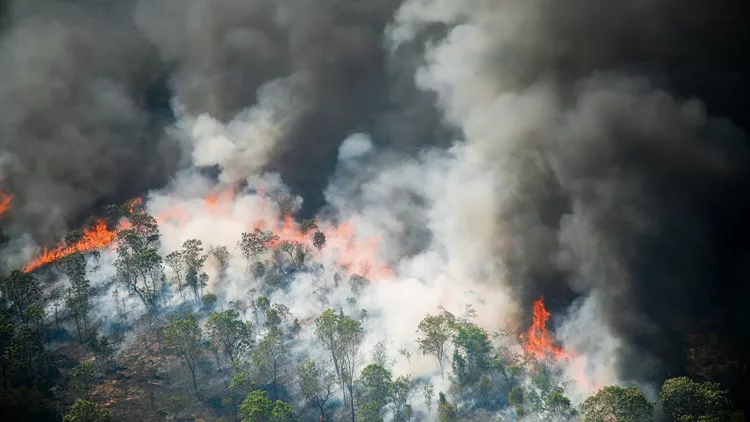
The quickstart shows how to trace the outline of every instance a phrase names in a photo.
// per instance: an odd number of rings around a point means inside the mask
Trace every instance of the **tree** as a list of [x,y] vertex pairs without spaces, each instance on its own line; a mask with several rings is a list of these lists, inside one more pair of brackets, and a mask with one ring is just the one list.
[[660,401],[664,419],[668,422],[715,422],[731,420],[732,414],[728,392],[722,389],[718,383],[705,382],[697,383],[685,377],[668,379],[661,388]]
[[470,323],[460,325],[453,339],[454,348],[453,361],[452,363],[453,371],[458,380],[459,385],[463,387],[472,385],[480,381],[481,376],[490,368],[492,347],[488,335],[482,328]]
[[642,392],[636,387],[630,387],[608,386],[598,392],[593,396],[587,398],[581,406],[581,411],[585,422],[607,422],[613,420],[620,422],[647,422],[652,420],[653,406],[646,398]]
[[318,368],[314,361],[310,359],[306,359],[297,366],[297,373],[301,391],[306,401],[309,405],[317,408],[320,413],[322,419],[326,418],[327,405],[332,395],[333,389],[336,383],[336,379],[334,375]]
[[14,352],[9,354],[10,357],[14,355],[23,360],[25,368],[29,375],[33,369],[39,367],[33,363],[41,361],[44,351],[44,347],[38,334],[35,328],[26,323],[22,323],[18,328],[15,333],[12,344],[12,348]]
[[571,402],[563,393],[562,389],[558,388],[546,397],[544,403],[544,409],[546,414],[550,416],[549,419],[556,420],[568,420],[577,415],[577,411],[571,406]]
[[429,383],[425,385],[423,392],[423,396],[425,401],[425,405],[427,409],[428,415],[429,416],[431,415],[432,407],[432,402],[434,394],[434,388],[432,383]]
[[15,332],[15,327],[12,322],[12,316],[10,311],[6,310],[0,310],[0,377],[2,377],[3,387],[6,390],[9,386],[10,373],[18,368],[19,365],[13,365],[19,359],[13,359],[13,355],[16,350],[13,343],[13,339]]
[[209,281],[209,277],[207,273],[203,272],[201,273],[200,273],[198,277],[199,283],[198,283],[200,294],[201,296],[203,293],[203,289],[207,286]]
[[440,315],[433,316],[429,314],[420,322],[417,332],[421,336],[416,340],[423,355],[432,355],[437,359],[442,377],[444,377],[444,365],[447,355],[446,347],[456,329],[456,321],[454,315],[444,310]]
[[186,270],[184,257],[181,251],[174,251],[165,256],[165,262],[172,270],[175,276],[175,283],[177,286],[180,295],[184,300],[183,286],[185,283],[185,274]]
[[342,388],[344,403],[349,403],[352,421],[356,419],[354,408],[353,391],[353,376],[359,363],[362,343],[364,336],[364,332],[361,323],[341,313],[337,313],[332,309],[328,309],[315,319],[315,335],[330,355],[339,381]]
[[221,350],[230,362],[235,360],[241,353],[249,349],[252,341],[252,324],[249,322],[245,323],[240,320],[238,311],[230,309],[222,312],[215,312],[211,314],[205,326],[211,342],[217,350]]
[[0,278],[0,289],[5,297],[18,312],[25,324],[27,320],[24,310],[31,304],[41,300],[41,290],[35,277],[30,274],[18,270],[14,270],[7,276]]
[[35,302],[27,307],[25,311],[29,325],[33,327],[40,338],[46,329],[47,325],[47,316],[46,311],[44,305],[40,302]]
[[229,266],[229,261],[231,257],[229,250],[226,246],[217,246],[211,248],[210,251],[211,254],[216,260],[218,264],[219,274],[219,279],[223,280],[226,275],[227,270]]
[[360,406],[358,412],[358,419],[362,422],[382,422],[386,407],[389,403],[391,382],[391,372],[386,368],[377,364],[370,364],[364,368],[360,376],[361,392]]
[[186,283],[192,288],[196,302],[200,300],[200,295],[199,293],[203,285],[201,278],[201,272],[208,255],[203,253],[202,241],[195,239],[189,239],[183,243],[182,250],[182,255],[185,261],[186,275]]
[[101,359],[104,363],[110,363],[115,352],[115,349],[108,338],[103,335],[101,336],[95,336],[91,339],[89,341],[87,345],[97,358]]
[[238,247],[247,262],[246,271],[249,273],[251,263],[254,258],[266,252],[270,246],[279,241],[279,237],[268,231],[263,231],[257,228],[252,233],[242,232],[241,239],[238,243]]
[[[308,248],[303,244],[299,242],[295,241],[288,241],[284,240],[279,245],[279,250],[283,252],[288,255],[291,261],[297,269],[305,264],[305,260],[308,254]],[[281,266],[283,262],[278,262],[278,265]],[[283,271],[283,268],[280,269]]]
[[86,400],[77,400],[71,407],[68,412],[64,417],[63,422],[108,422],[112,420],[112,413],[105,407]]
[[96,378],[94,366],[89,362],[85,362],[73,368],[71,379],[71,390],[76,393],[80,397],[87,397],[89,393],[94,386],[95,380]]
[[118,232],[118,257],[115,263],[120,280],[124,283],[130,293],[134,293],[139,297],[151,314],[155,313],[158,307],[158,295],[164,275],[162,259],[158,252],[160,236],[158,225],[154,217],[144,212],[140,204],[132,202],[127,205],[130,227]]
[[60,311],[64,302],[64,291],[62,287],[56,287],[51,289],[48,297],[49,303],[51,303],[53,309],[55,324],[58,331],[60,330]]
[[122,324],[127,324],[128,316],[128,309],[125,303],[125,299],[119,297],[119,292],[116,288],[112,294],[115,304],[117,315],[120,320]]
[[368,279],[358,274],[355,274],[350,277],[349,281],[349,285],[355,297],[359,297],[359,296],[366,287],[369,286],[370,282]]
[[216,295],[212,293],[207,293],[202,297],[201,301],[204,309],[208,311],[212,310],[214,307],[218,299]]
[[269,309],[271,305],[270,300],[265,296],[259,296],[255,301],[254,303],[256,307],[259,311],[265,315],[266,313]]
[[390,365],[390,360],[387,349],[386,343],[383,341],[379,341],[374,345],[371,353],[372,363],[388,368]]
[[413,410],[409,401],[413,392],[413,383],[409,376],[401,376],[394,380],[390,388],[391,403],[393,408],[393,422],[405,422],[410,420],[413,414]]
[[438,422],[458,422],[459,420],[458,414],[455,406],[451,405],[446,398],[444,394],[441,392],[439,393],[438,408]]
[[265,382],[271,384],[275,399],[279,399],[278,385],[281,371],[288,355],[288,351],[284,341],[282,333],[277,329],[270,329],[259,342],[251,356],[251,360],[254,365]]
[[[66,304],[74,321],[80,342],[83,342],[84,337],[88,335],[89,325],[89,313],[91,306],[91,298],[93,294],[93,290],[90,286],[90,282],[86,277],[86,261],[84,255],[79,252],[67,256],[60,261],[60,265],[70,282],[70,286],[65,291],[64,295]],[[75,231],[66,237],[66,243],[70,245],[74,244],[82,238],[82,233]]]
[[316,230],[319,228],[318,227],[314,220],[310,219],[304,219],[300,224],[300,230],[302,234],[306,234],[312,231],[312,230]]
[[515,408],[516,414],[519,418],[523,417],[526,414],[524,406],[525,402],[524,395],[524,389],[520,386],[514,386],[510,391],[508,395],[508,403]]
[[253,390],[247,397],[240,406],[240,413],[243,422],[293,422],[297,421],[289,405],[279,400],[272,402],[267,397],[265,392],[261,390]]
[[287,320],[291,314],[288,308],[286,305],[280,304],[275,304],[266,309],[265,316],[265,323],[268,328],[278,329],[283,322],[287,321]]
[[313,246],[319,250],[322,250],[323,247],[325,247],[326,241],[326,237],[324,233],[320,231],[316,231],[313,235],[312,239],[313,245]]
[[302,328],[301,324],[298,318],[294,318],[293,322],[292,323],[291,331],[292,335],[298,339],[299,339],[299,333],[301,332]]
[[167,324],[164,330],[164,341],[168,348],[170,348],[175,355],[182,358],[189,368],[196,394],[200,393],[199,392],[196,379],[196,372],[199,359],[202,353],[201,345],[202,341],[202,333],[195,318],[191,315],[186,318],[177,319]]

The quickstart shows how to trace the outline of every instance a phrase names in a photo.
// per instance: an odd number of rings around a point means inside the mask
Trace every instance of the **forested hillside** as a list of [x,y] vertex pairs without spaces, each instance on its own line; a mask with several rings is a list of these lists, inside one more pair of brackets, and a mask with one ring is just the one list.
[[[521,335],[505,330],[493,332],[478,324],[476,310],[469,307],[460,316],[440,308],[425,316],[414,329],[412,344],[365,343],[369,314],[363,296],[369,294],[369,268],[338,267],[331,275],[315,257],[327,247],[325,234],[313,221],[285,222],[287,239],[260,229],[243,233],[238,244],[205,248],[199,239],[189,239],[178,249],[161,257],[158,221],[146,212],[139,200],[122,207],[110,207],[108,219],[93,222],[84,231],[70,233],[52,254],[2,278],[3,307],[0,346],[2,369],[2,410],[5,420],[88,422],[119,421],[491,421],[739,421],[743,420],[720,385],[681,377],[667,380],[659,391],[644,385],[650,397],[636,386],[576,385],[595,382],[585,373],[573,378],[562,372],[574,352],[557,347],[547,327],[549,315],[541,299],[535,303],[533,325]],[[243,300],[225,301],[230,259],[241,259],[249,286]],[[280,300],[294,283],[308,283],[310,309],[325,309],[312,318],[290,312],[299,305]],[[433,375],[411,377],[410,365],[428,366]],[[209,259],[218,267],[213,281],[203,269]],[[102,278],[103,264],[114,268],[113,277]],[[570,392],[587,390],[593,393],[571,400]]]
[[750,415],[750,76],[746,0],[0,0],[0,421],[111,422],[191,421],[414,422],[739,422]]

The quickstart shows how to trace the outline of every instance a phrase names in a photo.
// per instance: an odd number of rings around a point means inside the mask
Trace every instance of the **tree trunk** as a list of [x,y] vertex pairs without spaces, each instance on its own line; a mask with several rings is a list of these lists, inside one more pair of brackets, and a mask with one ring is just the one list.
[[186,355],[185,359],[186,363],[187,363],[190,370],[195,392],[198,397],[199,395],[199,390],[197,384],[195,373],[195,369],[192,364],[189,358]]
[[221,371],[220,359],[217,351],[216,350],[212,350],[213,355],[214,354],[217,366],[217,368]]
[[279,396],[278,394],[277,381],[277,364],[276,360],[274,360],[273,367],[274,372],[273,379],[274,399],[274,400],[278,400]]
[[352,422],[356,422],[356,418],[353,400],[353,387],[351,383],[349,385],[349,390],[350,408],[351,410]]
[[27,320],[20,302],[16,301],[16,306],[22,319],[23,324],[27,323]]

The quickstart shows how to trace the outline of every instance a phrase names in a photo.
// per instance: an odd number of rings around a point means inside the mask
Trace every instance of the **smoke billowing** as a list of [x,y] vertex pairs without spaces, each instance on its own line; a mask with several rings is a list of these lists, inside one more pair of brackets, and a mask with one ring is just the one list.
[[[331,226],[347,220],[361,238],[380,238],[380,257],[396,274],[372,286],[367,297],[383,317],[374,330],[383,335],[428,312],[465,294],[484,323],[497,326],[501,315],[519,330],[528,325],[532,301],[543,295],[556,318],[560,340],[607,373],[606,381],[645,383],[686,369],[685,334],[708,327],[723,335],[730,352],[742,357],[748,336],[741,299],[747,298],[744,236],[748,233],[747,210],[747,68],[738,49],[748,40],[742,14],[728,1],[490,1],[406,0],[402,2],[271,0],[74,2],[12,1],[2,22],[0,101],[0,176],[15,196],[11,224],[44,240],[105,203],[151,192],[146,203],[155,215],[178,203],[188,218],[163,229],[167,250],[194,236],[210,245],[232,245],[257,215],[272,215],[258,190],[275,188],[289,198],[288,208],[301,215],[319,214]],[[200,204],[213,185],[245,185],[224,214],[208,213]],[[410,311],[395,301],[403,288],[426,302]],[[303,314],[310,290],[286,292]],[[236,287],[225,296],[246,294],[240,270],[229,270]],[[216,179],[197,176],[195,169],[216,168]]]

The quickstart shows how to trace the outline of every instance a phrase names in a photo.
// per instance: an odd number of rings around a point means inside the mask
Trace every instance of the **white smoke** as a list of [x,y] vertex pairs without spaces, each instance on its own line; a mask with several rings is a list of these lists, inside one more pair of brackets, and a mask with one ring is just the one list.
[[[342,176],[333,178],[326,194],[332,221],[318,221],[322,228],[335,229],[342,221],[352,226],[356,243],[375,244],[376,261],[387,264],[393,273],[373,278],[371,283],[355,300],[346,278],[335,282],[337,248],[329,244],[315,259],[325,266],[322,275],[298,274],[287,291],[277,290],[270,295],[271,302],[286,304],[296,319],[309,322],[330,306],[351,313],[366,310],[367,348],[386,340],[392,358],[402,348],[411,352],[412,360],[396,359],[394,373],[440,380],[435,360],[421,355],[415,344],[415,329],[423,317],[442,308],[459,315],[469,306],[476,311],[476,322],[490,332],[514,326],[521,311],[504,286],[507,275],[503,262],[498,261],[497,251],[516,246],[506,244],[502,236],[504,222],[498,219],[506,200],[513,195],[523,175],[517,154],[527,154],[545,141],[562,112],[553,88],[542,82],[518,91],[512,81],[487,73],[485,53],[518,35],[514,30],[520,24],[488,2],[476,2],[476,12],[468,13],[449,2],[406,2],[390,31],[392,44],[405,41],[423,25],[439,21],[455,27],[444,41],[427,51],[427,64],[414,75],[420,88],[436,92],[447,122],[460,128],[463,135],[449,151],[426,151],[416,159],[362,160],[378,152],[366,134],[351,135],[338,150]],[[281,193],[299,207],[300,198],[292,198],[277,176],[262,173],[270,152],[287,130],[286,124],[299,109],[282,79],[273,81],[259,90],[259,102],[225,124],[207,115],[193,117],[184,115],[176,130],[191,148],[195,166],[219,165],[219,186],[194,172],[182,172],[167,189],[151,193],[145,206],[160,222],[164,255],[178,249],[186,239],[200,239],[205,247],[227,246],[233,253],[222,300],[245,303],[264,287],[248,273],[236,247],[242,232],[252,231],[259,221],[277,222],[284,212],[268,192]],[[584,331],[576,320],[593,324],[589,318],[568,319],[560,339],[573,348],[583,341],[615,342],[599,327]],[[417,226],[423,244],[418,253],[403,254],[401,244]],[[208,260],[206,269],[212,282],[208,290],[217,289],[218,271],[215,260]],[[570,366],[612,365],[580,354]],[[303,350],[323,356],[307,327]],[[244,181],[249,186],[222,199],[222,191]],[[612,383],[611,373],[595,367],[596,376]],[[206,198],[213,193],[217,195],[217,203],[208,205]],[[357,174],[354,183],[346,175]]]
[[[513,203],[539,168],[548,167],[575,199],[585,185],[572,170],[584,150],[611,148],[605,124],[608,115],[628,115],[628,121],[642,121],[645,134],[658,131],[664,121],[692,130],[705,120],[704,110],[694,102],[681,103],[632,77],[589,75],[581,81],[571,102],[551,75],[536,74],[557,47],[540,26],[542,1],[514,3],[479,0],[461,4],[448,0],[413,0],[404,2],[386,36],[391,48],[416,39],[417,34],[434,23],[450,28],[444,39],[428,46],[424,64],[414,76],[419,88],[434,93],[446,123],[458,129],[459,136],[449,150],[425,149],[417,158],[402,158],[379,150],[367,133],[350,134],[338,150],[339,170],[324,193],[328,208],[317,223],[325,233],[344,233],[340,238],[329,236],[327,246],[313,255],[323,270],[295,275],[288,289],[272,290],[269,300],[288,306],[293,316],[305,323],[298,351],[325,358],[312,333],[311,321],[328,307],[354,314],[367,310],[365,350],[384,340],[395,363],[394,374],[430,379],[447,392],[434,359],[422,356],[415,343],[417,326],[427,313],[436,313],[442,308],[459,315],[469,306],[476,311],[475,322],[490,332],[520,328],[519,315],[530,312],[514,301],[508,279],[513,276],[502,257],[532,255],[529,244],[515,244],[508,232],[521,230],[537,244],[562,244],[555,265],[576,267],[571,287],[585,295],[557,325],[558,338],[572,357],[561,364],[565,374],[581,382],[571,385],[571,397],[578,401],[602,386],[618,383],[615,357],[623,344],[603,322],[598,278],[624,282],[628,276],[625,266],[598,238],[582,236],[594,232],[585,206],[575,200],[559,231],[549,231],[532,216],[513,211]],[[269,81],[258,90],[258,101],[226,123],[207,114],[191,116],[177,106],[180,121],[173,130],[191,153],[193,167],[178,174],[167,188],[149,193],[145,207],[160,223],[163,256],[180,248],[187,239],[200,239],[205,249],[224,245],[233,253],[225,279],[220,280],[216,259],[208,259],[209,291],[220,292],[221,307],[231,302],[246,303],[265,289],[248,271],[236,246],[242,234],[258,227],[284,232],[279,218],[300,208],[302,199],[294,197],[278,175],[263,172],[275,150],[305,106],[296,96],[298,80],[282,78]],[[594,187],[600,196],[616,205],[624,195],[639,199],[638,187],[612,176]],[[349,288],[348,275],[337,281],[336,273],[355,273],[360,262],[387,266],[391,271],[374,271],[370,285],[358,293]],[[627,214],[633,226],[648,230],[648,219],[637,210]],[[218,183],[196,171],[196,167],[218,166]],[[341,264],[343,253],[351,253],[354,268],[344,269]],[[410,361],[397,354],[399,348],[411,352]],[[608,197],[606,189],[617,189],[618,198]],[[350,234],[357,248],[347,252]],[[528,60],[515,60],[526,53]]]

